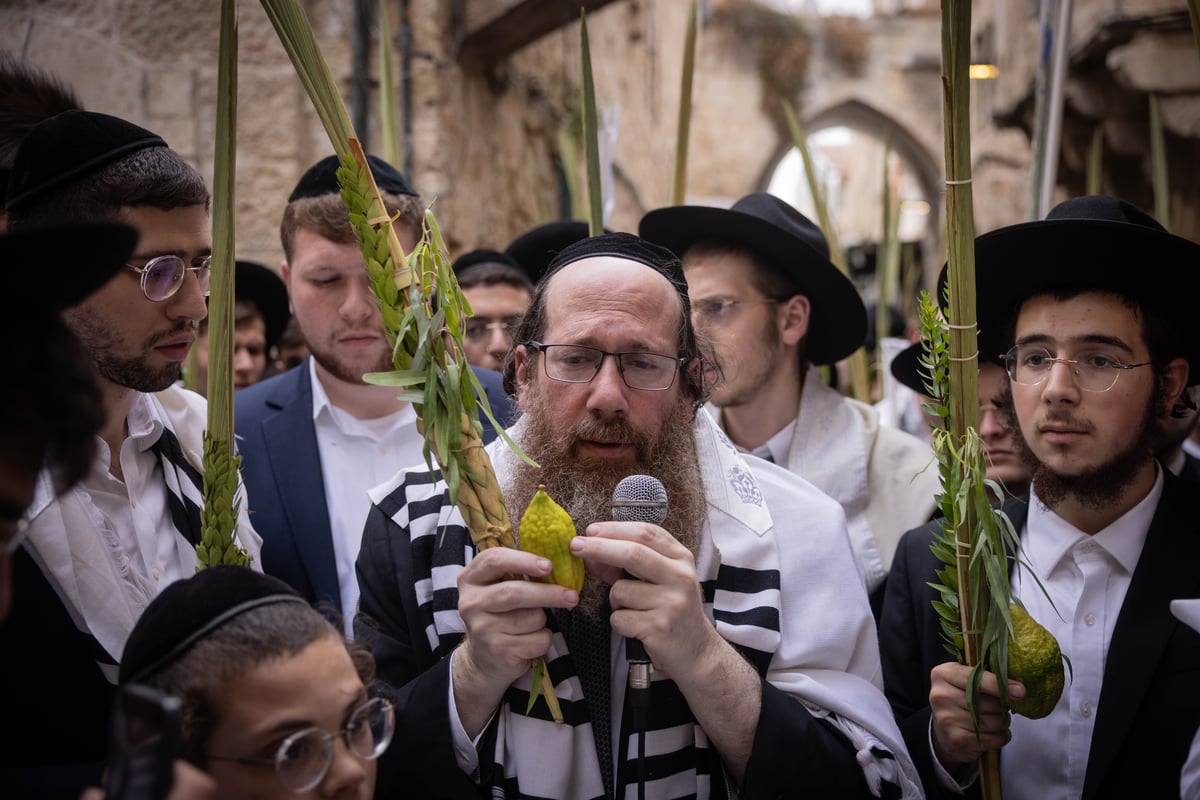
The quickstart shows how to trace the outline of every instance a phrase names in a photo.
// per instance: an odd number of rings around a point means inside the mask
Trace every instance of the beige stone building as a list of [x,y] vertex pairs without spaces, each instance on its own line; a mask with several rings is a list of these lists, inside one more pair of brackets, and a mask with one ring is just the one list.
[[[911,228],[923,245],[925,276],[940,263],[942,172],[939,5],[935,0],[875,0],[875,15],[861,18],[794,15],[752,0],[705,0],[701,4],[687,190],[690,202],[725,203],[768,186],[792,144],[779,105],[785,97],[795,104],[810,135],[848,127],[860,145],[840,149],[835,135],[823,157],[838,188],[833,213],[846,244],[867,247],[879,239],[884,139],[895,151],[893,175],[918,217]],[[455,252],[479,246],[502,247],[523,229],[570,212],[569,185],[580,180],[578,0],[390,0],[405,168],[437,214]],[[1097,125],[1104,131],[1104,188],[1151,210],[1149,96],[1158,96],[1171,178],[1171,225],[1177,232],[1200,239],[1200,64],[1183,0],[1076,0],[1071,30],[1057,196],[1083,193],[1086,159]],[[211,176],[214,132],[218,4],[215,0],[0,0],[0,48],[25,57],[73,84],[87,108],[120,115],[154,130]],[[608,226],[632,231],[643,212],[669,202],[687,0],[587,0],[592,58],[610,162]],[[238,255],[279,264],[277,225],[287,194],[303,169],[332,150],[259,3],[240,0],[238,202]],[[973,160],[978,231],[1029,218],[1035,85],[1039,50],[1038,1],[981,0],[975,4],[974,57],[996,65],[997,78],[973,83]],[[300,0],[372,151],[381,153],[375,1]],[[373,11],[363,25],[354,14],[361,7]]]

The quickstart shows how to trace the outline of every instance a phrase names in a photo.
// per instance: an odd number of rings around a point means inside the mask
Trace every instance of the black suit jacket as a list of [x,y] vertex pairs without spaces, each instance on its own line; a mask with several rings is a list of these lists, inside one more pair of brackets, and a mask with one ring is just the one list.
[[[313,422],[313,403],[308,359],[289,371],[235,393],[235,424],[251,523],[262,538],[262,571],[286,581],[311,603],[327,605],[352,618],[355,609],[341,609],[341,598],[319,453]],[[516,413],[512,401],[504,394],[498,373],[488,370],[473,368],[486,392],[491,409],[502,426],[512,423]],[[485,444],[497,436],[486,417],[482,417]],[[411,465],[396,463],[397,470]]]
[[[1179,774],[1200,721],[1200,635],[1173,617],[1168,609],[1171,599],[1200,597],[1200,522],[1187,485],[1168,473],[1164,477],[1164,489],[1110,642],[1083,792],[1083,800],[1179,797]],[[940,565],[928,548],[936,529],[931,525],[908,532],[901,540],[892,566],[879,630],[885,689],[930,798],[949,796],[937,783],[928,742],[930,670],[938,664],[952,660],[942,645],[939,623],[931,605],[936,592],[927,585]],[[1028,497],[1006,500],[1003,508],[1019,532],[1026,522]],[[977,783],[970,795],[979,796]]]

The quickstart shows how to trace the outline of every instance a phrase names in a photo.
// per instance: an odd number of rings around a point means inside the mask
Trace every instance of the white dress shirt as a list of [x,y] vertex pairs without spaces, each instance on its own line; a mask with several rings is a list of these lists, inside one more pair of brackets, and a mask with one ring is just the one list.
[[[1013,590],[1033,619],[1051,632],[1070,661],[1061,698],[1049,716],[1035,721],[1013,713],[1011,725],[1012,741],[1003,749],[1000,761],[1005,797],[1009,800],[1074,800],[1081,798],[1110,641],[1163,489],[1163,472],[1157,468],[1155,484],[1145,498],[1106,528],[1093,535],[1083,533],[1042,504],[1031,489],[1027,522],[1021,534],[1021,556],[1041,581],[1044,593],[1033,578],[1023,576],[1024,567],[1013,571]],[[950,776],[940,772],[944,784]]]
[[316,373],[315,362],[310,359],[314,423],[336,564],[345,633],[350,638],[359,594],[355,569],[365,523],[370,507],[367,491],[388,479],[401,468],[423,462],[423,437],[417,430],[415,412],[409,404],[399,411],[377,419],[358,419],[331,403]]

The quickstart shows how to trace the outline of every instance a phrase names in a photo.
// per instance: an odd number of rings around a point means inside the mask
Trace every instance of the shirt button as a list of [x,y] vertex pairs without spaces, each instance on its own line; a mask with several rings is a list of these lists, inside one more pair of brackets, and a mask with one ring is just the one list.
[[1092,713],[1092,708],[1090,703],[1085,702],[1080,705],[1080,713],[1083,718],[1089,718]]
[[160,578],[160,572],[157,568],[152,571],[153,576],[155,580],[159,580]]
[[1095,616],[1091,613],[1087,613],[1084,618],[1085,624],[1088,626],[1093,626],[1095,623]]

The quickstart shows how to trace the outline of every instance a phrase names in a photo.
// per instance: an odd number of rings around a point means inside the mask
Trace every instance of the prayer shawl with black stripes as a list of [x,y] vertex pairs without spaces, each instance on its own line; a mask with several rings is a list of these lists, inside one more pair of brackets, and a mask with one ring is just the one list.
[[[768,681],[818,717],[828,720],[851,741],[870,788],[879,796],[920,797],[916,774],[881,688],[881,676],[875,630],[838,504],[786,470],[755,460],[754,472],[703,410],[695,424],[698,455],[710,510],[697,561],[708,611],[720,634],[750,659]],[[556,629],[547,659],[566,718],[562,726],[551,722],[540,700],[530,717],[524,714],[531,682],[527,675],[513,684],[478,745],[480,780],[492,787],[492,796],[592,800],[606,795],[586,703],[563,633]],[[405,609],[404,618],[420,620],[425,629],[396,633],[425,638],[435,659],[447,656],[465,630],[457,611],[456,576],[475,552],[457,509],[446,503],[445,484],[414,468],[370,492],[371,500],[410,538],[416,609]],[[647,798],[732,796],[718,758],[674,683],[655,675],[645,752],[653,757],[655,779],[647,784]],[[625,797],[635,777],[636,740],[624,725],[615,745],[617,797]],[[613,708],[621,708],[627,669],[620,640],[614,638]],[[488,448],[502,486],[515,458],[499,441]]]
[[[137,619],[162,586],[147,579],[124,551],[119,534],[94,505],[87,492],[77,486],[56,498],[48,473],[42,472],[28,516],[31,526],[24,546],[52,585],[83,635],[94,637],[98,662],[112,682],[126,639]],[[202,494],[202,433],[206,426],[206,403],[200,395],[172,386],[162,392],[137,395],[133,401],[161,432],[151,449],[160,464],[166,492],[166,510],[179,536],[175,547],[184,575],[192,573],[198,563],[193,547],[199,541]],[[250,526],[243,497],[238,520],[237,540],[253,558],[252,567],[259,570],[260,539]],[[107,469],[107,465],[95,464],[93,469]]]

